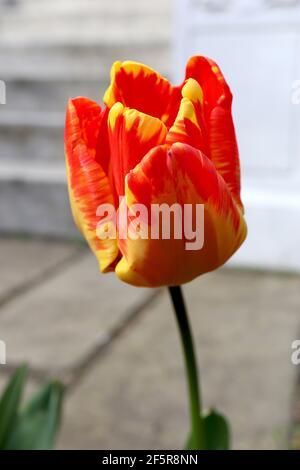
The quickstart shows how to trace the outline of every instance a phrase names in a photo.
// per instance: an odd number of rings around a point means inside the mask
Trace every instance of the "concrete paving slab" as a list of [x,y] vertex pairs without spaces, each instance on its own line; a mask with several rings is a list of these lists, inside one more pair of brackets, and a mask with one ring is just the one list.
[[10,239],[0,239],[0,306],[3,299],[19,288],[40,278],[45,272],[53,268],[59,264],[64,260],[68,259],[78,251],[78,246],[68,243],[57,242],[53,243],[38,240]]
[[[231,418],[233,433],[233,448],[238,449],[273,449],[283,447],[291,412],[291,399],[298,368],[291,364],[291,342],[299,336],[300,319],[299,314],[300,293],[298,277],[224,270],[204,276],[185,287],[201,368],[202,387],[205,407],[214,406]],[[182,448],[188,428],[185,380],[178,336],[168,296],[165,292],[139,317],[131,328],[126,330],[72,392],[66,403],[64,424],[59,444],[59,448],[134,449],[161,449]]]
[[[211,289],[203,290],[200,296],[195,288],[197,282],[189,286],[187,290],[188,303],[195,316],[195,332],[199,346],[203,375],[203,392],[206,406],[216,405],[231,418],[233,433],[233,444],[236,449],[276,449],[285,447],[290,423],[293,393],[299,369],[291,363],[292,342],[300,336],[300,325],[299,306],[300,302],[299,277],[286,275],[267,274],[255,272],[244,273],[225,270],[223,278],[221,272],[214,274],[216,283],[211,282]],[[201,323],[202,303],[206,311],[204,324]]]
[[[6,177],[0,180],[0,232],[10,233],[14,234],[20,232],[31,235],[34,229],[35,235],[51,237],[79,238],[79,233],[74,224],[71,213],[67,189],[65,167],[59,168],[40,165],[27,164],[27,169],[20,174],[15,168],[25,164],[15,161],[9,166],[0,163],[0,174],[6,174]],[[8,213],[6,201],[9,201],[9,215]]]
[[109,341],[111,337],[153,294],[152,290],[132,288],[117,280],[114,274],[100,275],[96,260],[90,252],[86,254],[52,279],[6,305],[0,316],[0,326],[1,338],[6,342],[8,364],[18,364],[23,361],[28,362],[33,369],[43,371],[48,375],[55,372],[65,373],[67,379],[71,371],[85,366],[83,362]]

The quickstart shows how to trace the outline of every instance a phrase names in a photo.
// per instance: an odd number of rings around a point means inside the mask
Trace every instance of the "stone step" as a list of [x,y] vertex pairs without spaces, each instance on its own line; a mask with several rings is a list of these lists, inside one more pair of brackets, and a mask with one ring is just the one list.
[[[87,96],[101,103],[105,91],[109,83],[111,66],[114,60],[122,60],[131,59],[146,63],[155,68],[164,76],[168,76],[167,70],[170,63],[169,54],[169,48],[167,42],[159,44],[148,44],[142,47],[138,44],[127,46],[108,46],[93,45],[88,47],[80,45],[71,45],[58,48],[52,45],[23,47],[24,48],[0,46],[0,61],[3,65],[0,78],[6,82],[6,106],[1,112],[5,109],[18,111],[23,110],[55,110],[64,111],[67,100],[71,97],[82,95]],[[45,56],[47,56],[47,61],[45,64]]]
[[6,8],[0,19],[0,36],[1,42],[5,41],[20,45],[28,41],[41,41],[45,39],[55,41],[75,40],[88,41],[95,40],[114,43],[120,40],[130,41],[134,39],[147,40],[159,36],[169,38],[171,25],[170,4],[168,0],[154,2],[131,0],[127,1],[119,0],[101,2],[92,0],[88,2],[65,2],[43,2],[19,2],[15,8]]
[[[9,21],[4,17],[0,23],[0,38],[2,43],[7,42],[21,45],[25,42],[34,41],[43,41],[44,37],[47,41],[50,37],[53,42],[73,41],[71,40],[84,41],[91,41],[108,42],[113,44],[120,41],[130,42],[133,40],[150,41],[158,37],[162,39],[168,40],[170,34],[169,20],[164,16],[153,13],[148,15],[143,16],[136,14],[132,15],[112,17],[102,17],[87,15],[73,15],[68,18],[54,16],[53,18],[44,17],[28,21],[21,16],[19,20]],[[53,24],[55,24],[55,36],[53,36]]]
[[[106,80],[61,80],[36,80],[12,79],[7,82],[6,97],[6,110],[22,111],[24,110],[31,111],[35,110],[40,111],[64,111],[67,103],[68,99],[78,96],[85,96],[97,102],[102,106],[104,93],[109,84],[109,75],[107,74]],[[168,73],[163,75],[168,77]]]
[[92,13],[95,11],[112,11],[117,14],[120,11],[125,12],[134,9],[141,11],[152,11],[155,9],[158,11],[162,10],[167,7],[171,8],[171,0],[153,0],[150,2],[147,0],[112,0],[62,0],[58,1],[48,0],[15,0],[15,3],[11,0],[1,0],[0,5],[6,5],[6,11],[12,14],[16,12],[29,13],[38,15],[45,12],[49,13],[54,12],[62,13],[65,12],[74,12],[91,11]]
[[102,101],[104,93],[109,83],[109,73],[105,79],[92,80],[60,78],[47,80],[47,79],[36,80],[35,78],[29,79],[10,79],[6,85],[6,103],[5,110],[13,110],[21,112],[24,110],[30,111],[34,110],[41,111],[64,111],[69,98],[80,96],[85,96],[98,102],[102,105]]
[[112,63],[116,60],[134,60],[146,63],[163,73],[170,67],[170,57],[169,42],[155,35],[150,41],[144,39],[143,41],[135,39],[123,41],[109,42],[92,42],[76,41],[54,43],[54,41],[37,42],[19,45],[6,44],[2,42],[0,46],[1,79],[7,81],[11,79],[39,79],[55,80],[62,77],[67,78],[88,80],[103,77],[108,78]]
[[[20,111],[24,110],[33,111],[31,110],[43,111],[47,110],[52,111],[64,111],[68,99],[77,96],[85,96],[97,101],[101,106],[104,94],[110,82],[109,70],[102,70],[97,77],[78,77],[70,78],[66,76],[47,79],[47,77],[36,78],[35,76],[21,78],[23,77],[8,78],[6,85],[6,103],[5,110],[11,110]],[[160,70],[163,76],[169,78],[169,75],[164,68]]]
[[[147,0],[86,0],[61,0],[57,1],[49,0],[19,0],[14,3],[10,0],[10,6],[6,4],[5,13],[7,16],[14,17],[21,15],[35,17],[40,17],[44,15],[59,14],[59,15],[70,14],[102,14],[125,15],[128,13],[141,13],[146,14],[155,11],[159,14],[163,14],[167,11],[171,11],[171,0],[153,0],[150,2]],[[8,4],[7,0],[1,3]]]
[[56,165],[47,165],[37,162],[36,164],[29,162],[24,165],[24,163],[16,159],[8,161],[0,161],[0,232],[10,234],[15,233],[34,234],[53,237],[79,237],[78,232],[74,225],[71,215],[67,191],[65,166],[61,163]]
[[51,46],[63,48],[66,46],[84,47],[89,46],[104,46],[133,45],[137,44],[142,46],[149,43],[157,44],[170,39],[170,32],[165,28],[158,28],[154,30],[153,26],[153,22],[146,26],[140,22],[137,27],[122,25],[114,31],[110,28],[107,32],[100,29],[86,27],[82,27],[82,23],[80,20],[77,25],[63,27],[53,36],[51,29],[43,32],[39,31],[35,34],[33,30],[23,33],[22,31],[10,34],[10,27],[7,32],[8,37],[5,37],[4,32],[0,34],[1,42],[1,47],[16,47],[20,48],[33,46],[34,47],[44,47]]
[[109,71],[114,60],[134,60],[146,63],[166,76],[170,66],[170,29],[169,0],[152,1],[140,0],[62,0],[55,2],[48,0],[22,0],[6,2],[0,0],[1,13],[0,24],[0,79],[6,82],[7,105],[0,106],[0,232],[20,232],[59,236],[72,236],[77,235],[70,213],[66,184],[63,141],[65,108],[68,98],[80,95],[87,96],[101,103],[103,94],[109,83]]
[[24,165],[30,161],[33,162],[63,162],[64,156],[63,130],[64,126],[64,113],[50,112],[32,112],[22,111],[10,112],[6,111],[4,115],[0,114],[0,139],[1,143],[0,160],[10,161],[12,159],[16,159]]
[[171,9],[169,3],[165,1],[160,4],[155,2],[139,2],[137,5],[134,1],[128,3],[123,0],[118,9],[114,7],[115,1],[104,4],[100,2],[91,4],[89,8],[80,6],[72,3],[72,9],[69,5],[63,9],[59,2],[53,2],[49,7],[40,5],[40,8],[30,9],[25,9],[20,8],[14,9],[6,9],[3,13],[0,19],[0,25],[5,28],[8,24],[13,25],[19,25],[21,29],[25,28],[29,25],[37,25],[41,23],[49,25],[54,19],[58,22],[63,21],[67,24],[82,17],[83,21],[94,20],[104,24],[105,20],[108,27],[107,22],[119,21],[123,18],[124,22],[137,19],[146,20],[154,17],[158,18],[171,19]]

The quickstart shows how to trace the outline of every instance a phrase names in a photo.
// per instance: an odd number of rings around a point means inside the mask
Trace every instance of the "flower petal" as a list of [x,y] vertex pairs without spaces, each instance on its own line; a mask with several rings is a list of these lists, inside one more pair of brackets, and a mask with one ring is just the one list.
[[212,60],[203,56],[195,56],[190,58],[187,64],[185,77],[186,79],[192,78],[198,82],[202,90],[205,107],[211,110],[213,108],[218,104],[220,100],[225,101],[227,105],[231,105],[232,95],[229,87],[218,65]]
[[108,178],[100,164],[96,160],[96,147],[99,137],[99,131],[103,115],[98,104],[85,98],[77,98],[69,101],[67,109],[65,133],[65,144],[68,184],[72,213],[77,226],[88,242],[92,250],[100,263],[100,267],[103,272],[111,270],[119,252],[116,240],[101,240],[97,237],[96,230],[100,219],[96,215],[98,206],[105,203],[113,204],[113,197]]
[[240,170],[238,148],[235,133],[231,110],[232,102],[232,95],[229,87],[218,65],[212,60],[202,56],[195,56],[188,61],[186,69],[186,79],[194,78],[199,84],[203,94],[203,103],[209,151],[204,153],[212,159],[217,170],[223,177],[238,204],[242,207],[242,203],[240,197]]
[[178,285],[189,281],[201,274],[217,268],[227,261],[242,243],[246,235],[246,226],[241,211],[235,203],[223,179],[216,171],[211,161],[199,151],[186,144],[176,143],[170,149],[167,145],[157,147],[151,150],[127,177],[126,182],[126,201],[129,208],[137,203],[146,205],[150,214],[151,205],[166,203],[170,206],[175,203],[184,204],[191,204],[195,215],[196,204],[204,204],[204,245],[202,249],[186,250],[186,238],[177,239],[173,236],[169,239],[155,239],[151,238],[134,240],[129,238],[118,241],[123,257],[116,267],[116,273],[121,280],[134,285],[149,286]]
[[166,143],[170,145],[177,142],[187,143],[188,144],[203,151],[205,150],[206,146],[205,147],[204,137],[199,123],[194,105],[188,98],[184,97],[181,101],[180,107],[175,121],[173,125],[170,129],[167,135],[166,139]]
[[140,112],[134,109],[125,108],[122,104],[118,102],[111,109],[108,116],[109,128],[109,137],[111,153],[111,161],[112,169],[116,190],[118,195],[124,195],[125,175],[140,162],[143,157],[151,148],[164,142],[166,137],[167,129],[165,125],[159,119]]
[[181,88],[172,86],[167,79],[164,78],[152,69],[142,64],[131,61],[126,61],[122,63],[118,61],[113,64],[111,71],[111,83],[104,96],[104,103],[110,108],[117,102],[121,102],[124,106],[136,109],[151,116],[160,118],[168,127],[174,122],[179,105],[181,96],[180,92]]

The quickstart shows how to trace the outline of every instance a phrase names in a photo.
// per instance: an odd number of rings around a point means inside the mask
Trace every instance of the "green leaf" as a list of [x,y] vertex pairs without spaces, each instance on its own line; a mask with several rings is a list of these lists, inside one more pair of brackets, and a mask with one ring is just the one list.
[[9,382],[4,391],[0,401],[0,449],[4,448],[6,443],[9,438],[11,432],[17,419],[18,410],[22,396],[23,391],[27,375],[27,368],[24,364],[23,366],[19,367]]
[[[206,411],[202,413],[202,418],[200,415],[198,419],[202,419],[205,432],[205,441],[206,445],[205,450],[230,450],[230,443],[231,439],[230,434],[230,427],[228,422],[226,418],[215,410],[211,409]],[[187,450],[192,450],[192,440],[191,435],[188,438],[185,448]]]
[[36,395],[31,399],[20,414],[10,439],[7,443],[6,448],[12,450],[41,450],[53,448],[56,433],[60,423],[62,398],[63,396],[63,388],[61,384],[57,382],[51,382],[38,391]]
[[48,410],[47,409],[53,393],[62,393],[62,385],[58,382],[49,381],[37,391],[35,395],[34,394],[25,405],[22,411],[22,416],[29,416],[36,412]]
[[37,414],[29,419],[23,419],[19,418],[12,434],[4,449],[5,450],[43,450],[44,448],[39,446],[38,442],[39,438],[37,438],[45,425],[45,416],[41,414]]

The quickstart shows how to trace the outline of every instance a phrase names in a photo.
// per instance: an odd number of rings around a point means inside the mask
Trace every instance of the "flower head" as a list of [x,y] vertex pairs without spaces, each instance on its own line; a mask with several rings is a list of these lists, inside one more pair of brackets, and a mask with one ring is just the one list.
[[[231,111],[232,94],[218,66],[212,60],[197,55],[188,61],[185,79],[180,86],[173,86],[155,71],[144,65],[133,62],[115,62],[111,72],[111,83],[104,96],[104,108],[87,98],[79,97],[69,101],[66,115],[65,143],[69,193],[74,220],[99,261],[101,272],[115,271],[119,278],[133,285],[146,286],[177,285],[191,280],[199,275],[217,268],[226,262],[244,241],[247,232],[240,195],[240,174],[239,157]],[[190,215],[199,221],[197,206],[202,205],[204,209],[202,218],[203,244],[198,249],[186,249],[186,230],[180,230],[181,237],[175,236],[175,219],[170,218],[172,229],[168,238],[160,232],[153,238],[153,225],[158,221],[146,216],[152,213],[152,207],[170,207],[187,206],[191,208]],[[123,222],[139,229],[140,236],[121,236]],[[139,222],[133,225],[134,207],[146,208],[146,213],[139,213]],[[181,211],[179,223],[183,226],[185,218]],[[109,207],[115,208],[115,214],[109,212]]]

